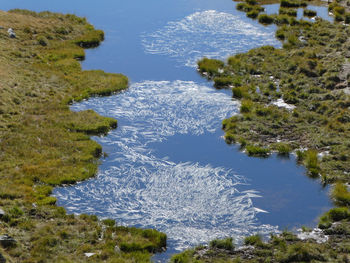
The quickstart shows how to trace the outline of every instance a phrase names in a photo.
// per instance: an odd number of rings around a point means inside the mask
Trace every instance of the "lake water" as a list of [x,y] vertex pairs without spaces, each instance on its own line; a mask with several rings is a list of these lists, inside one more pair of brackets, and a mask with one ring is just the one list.
[[[118,129],[111,131],[106,137],[94,137],[103,147],[108,156],[102,162],[97,177],[68,187],[56,188],[54,194],[58,199],[58,205],[64,206],[69,213],[88,213],[116,219],[118,224],[142,227],[153,227],[168,234],[168,252],[155,256],[156,260],[166,261],[169,255],[189,247],[218,238],[233,236],[237,242],[247,235],[258,233],[264,235],[287,228],[293,229],[302,225],[315,226],[319,215],[331,206],[326,189],[322,188],[319,181],[306,178],[304,168],[296,165],[295,158],[285,159],[274,155],[267,159],[251,158],[240,152],[238,146],[227,146],[222,137],[221,122],[224,118],[237,114],[239,103],[231,99],[231,91],[217,90],[196,72],[196,61],[204,56],[223,59],[230,55],[264,45],[282,46],[274,37],[276,26],[265,27],[248,18],[242,13],[235,10],[236,3],[229,0],[200,0],[100,1],[74,0],[46,1],[0,0],[2,9],[25,8],[38,11],[49,10],[86,16],[89,21],[106,32],[106,39],[100,47],[87,51],[87,59],[82,64],[84,69],[98,69],[126,74],[131,80],[130,89],[121,93],[107,98],[94,98],[72,106],[73,111],[92,109],[103,115],[118,119]],[[320,13],[326,14],[325,7],[312,7]],[[277,7],[270,6],[269,11]]]

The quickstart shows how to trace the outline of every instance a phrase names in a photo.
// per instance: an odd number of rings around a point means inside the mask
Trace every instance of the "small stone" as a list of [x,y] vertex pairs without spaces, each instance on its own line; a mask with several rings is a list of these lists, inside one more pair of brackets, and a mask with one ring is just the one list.
[[14,239],[11,237],[7,235],[0,235],[0,245],[5,248],[14,246],[16,243],[15,239]]
[[121,251],[118,245],[116,245],[114,249],[114,250],[116,253],[120,253]]
[[4,209],[3,211],[0,207],[0,217],[1,219],[4,215],[5,217],[5,214]]
[[97,253],[84,253],[85,256],[89,258],[90,257],[96,254]]
[[16,35],[12,28],[9,28],[7,32],[8,32],[10,38],[16,38]]

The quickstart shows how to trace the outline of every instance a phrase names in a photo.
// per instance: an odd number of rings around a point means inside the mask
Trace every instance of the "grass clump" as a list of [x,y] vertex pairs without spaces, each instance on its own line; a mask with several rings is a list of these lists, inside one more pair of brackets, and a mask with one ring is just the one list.
[[214,80],[214,86],[217,88],[225,88],[231,85],[232,85],[233,81],[233,79],[232,78],[227,76],[222,76],[224,77],[216,77],[212,80]]
[[254,0],[246,0],[246,1],[242,3],[238,3],[236,7],[237,10],[241,11],[246,13],[247,17],[254,19],[258,17],[259,13],[263,12],[264,10],[264,8],[258,4],[258,2]]
[[274,147],[279,155],[283,155],[288,156],[292,149],[290,145],[291,144],[285,143],[278,143],[274,145]]
[[304,9],[303,11],[303,15],[309,17],[315,17],[317,14],[317,12],[313,10],[308,9]]
[[262,14],[258,16],[258,19],[259,23],[266,25],[272,24],[274,21],[274,17],[270,15],[264,14]]
[[75,40],[74,43],[79,46],[83,48],[93,48],[99,46],[99,45],[104,39],[104,32],[101,30],[89,30],[88,32],[81,37]]
[[306,7],[307,5],[307,3],[303,1],[299,0],[281,0],[280,3],[281,7],[288,7],[286,8],[293,7],[291,8],[298,7]]
[[267,157],[270,151],[269,149],[258,146],[252,145],[247,145],[245,148],[249,156],[263,157]]
[[224,239],[218,239],[212,240],[209,244],[210,248],[213,249],[215,248],[220,249],[231,251],[234,249],[233,240],[232,238],[228,238]]
[[279,10],[279,14],[282,15],[287,15],[293,17],[297,17],[297,10],[292,8],[285,8],[281,7]]
[[252,235],[254,236],[249,236],[244,239],[244,244],[246,245],[250,245],[260,247],[264,247],[264,244],[260,235]]
[[198,66],[199,72],[203,74],[204,73],[208,74],[209,77],[212,77],[218,74],[219,73],[219,69],[222,69],[224,65],[224,64],[222,61],[214,59],[203,58],[203,59],[198,62]]
[[350,206],[350,193],[346,185],[340,182],[337,182],[334,187],[332,193],[332,197],[334,200],[336,205],[343,206]]

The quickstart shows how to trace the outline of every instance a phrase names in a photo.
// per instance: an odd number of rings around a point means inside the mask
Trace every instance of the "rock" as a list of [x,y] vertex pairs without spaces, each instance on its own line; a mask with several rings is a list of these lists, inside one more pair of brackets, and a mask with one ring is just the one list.
[[4,217],[5,215],[4,209],[3,211],[0,207],[0,218]]
[[96,254],[97,253],[84,253],[85,256],[89,258],[90,257]]
[[10,38],[16,38],[16,35],[12,28],[9,28],[7,32],[8,32]]
[[0,235],[0,245],[5,248],[14,246],[16,244],[16,240],[11,237],[7,235]]
[[121,251],[118,245],[116,245],[114,249],[114,250],[116,253],[120,253]]
[[324,233],[321,229],[317,228],[315,228],[308,232],[303,231],[299,229],[299,233],[297,235],[298,238],[302,240],[306,240],[311,239],[315,240],[316,242],[320,244],[320,243],[324,243],[328,240],[328,236],[324,234]]

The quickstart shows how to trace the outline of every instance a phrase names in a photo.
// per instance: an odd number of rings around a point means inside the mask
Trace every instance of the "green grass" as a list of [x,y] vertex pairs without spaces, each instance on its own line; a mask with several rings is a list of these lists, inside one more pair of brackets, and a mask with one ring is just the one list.
[[218,239],[212,240],[209,244],[210,248],[213,249],[215,248],[220,249],[231,251],[234,249],[233,240],[232,238],[228,238],[224,239]]
[[[350,197],[347,185],[350,183],[350,135],[349,109],[350,97],[343,90],[348,79],[348,72],[342,72],[345,63],[349,63],[348,54],[349,47],[348,38],[350,31],[347,25],[319,20],[311,22],[295,19],[296,7],[306,7],[306,2],[283,0],[278,14],[267,15],[259,14],[277,26],[276,37],[282,41],[284,48],[278,49],[267,46],[254,49],[247,52],[229,57],[219,72],[215,72],[215,78],[230,76],[240,76],[239,85],[233,85],[232,96],[241,101],[240,114],[222,121],[226,143],[239,143],[249,156],[268,156],[270,149],[287,156],[294,149],[309,149],[296,151],[298,162],[307,168],[307,176],[321,178],[324,185],[335,183],[331,196],[336,206],[320,217],[319,226],[329,235],[329,240],[323,244],[317,244],[313,241],[300,241],[295,235],[283,233],[279,236],[275,236],[267,243],[261,241],[257,236],[247,237],[246,243],[256,246],[249,260],[242,252],[222,253],[208,247],[191,250],[191,254],[186,254],[187,262],[348,262],[350,250],[348,236],[350,232]],[[335,20],[344,21],[348,14],[348,7],[344,8],[345,2],[329,4],[329,8],[334,14]],[[292,110],[274,106],[273,102],[281,98],[296,108]],[[254,9],[246,3],[237,7],[246,13]],[[305,8],[305,15],[315,16]]]
[[[0,174],[1,178],[0,191],[0,206],[7,214],[0,219],[0,234],[8,234],[16,240],[16,245],[0,252],[11,262],[136,262],[149,262],[153,252],[158,251],[166,246],[166,235],[156,231],[114,226],[114,220],[99,221],[97,217],[92,215],[67,215],[65,209],[56,206],[56,198],[50,196],[54,186],[65,184],[71,184],[91,177],[96,174],[102,147],[90,139],[89,135],[102,135],[117,127],[117,120],[101,116],[93,111],[72,112],[68,109],[70,103],[94,96],[105,96],[126,89],[129,81],[124,75],[107,73],[99,70],[83,71],[79,62],[85,58],[84,48],[95,47],[103,40],[103,32],[92,27],[85,18],[48,12],[35,12],[19,9],[8,12],[0,11],[0,24],[5,27],[15,27],[17,38],[12,40],[0,32],[0,86]],[[120,247],[130,247],[124,252],[120,253],[115,250],[116,245]],[[97,253],[89,259],[85,257],[86,252]]]
[[263,157],[267,157],[270,151],[269,149],[257,146],[251,145],[247,145],[245,148],[249,156]]
[[342,206],[346,206],[350,207],[350,193],[347,187],[347,186],[340,182],[339,182],[337,183],[336,183],[332,192],[332,197],[335,202],[336,205]]
[[313,10],[308,9],[304,9],[303,11],[303,15],[309,17],[313,17],[317,15],[317,12]]
[[224,65],[224,63],[222,61],[213,59],[204,58],[198,62],[199,71],[202,73],[207,73],[209,77],[216,75],[219,73],[219,69],[223,67]]
[[261,23],[265,25],[268,25],[273,23],[274,21],[274,17],[270,15],[264,14],[262,14],[258,16],[258,20],[260,24]]

